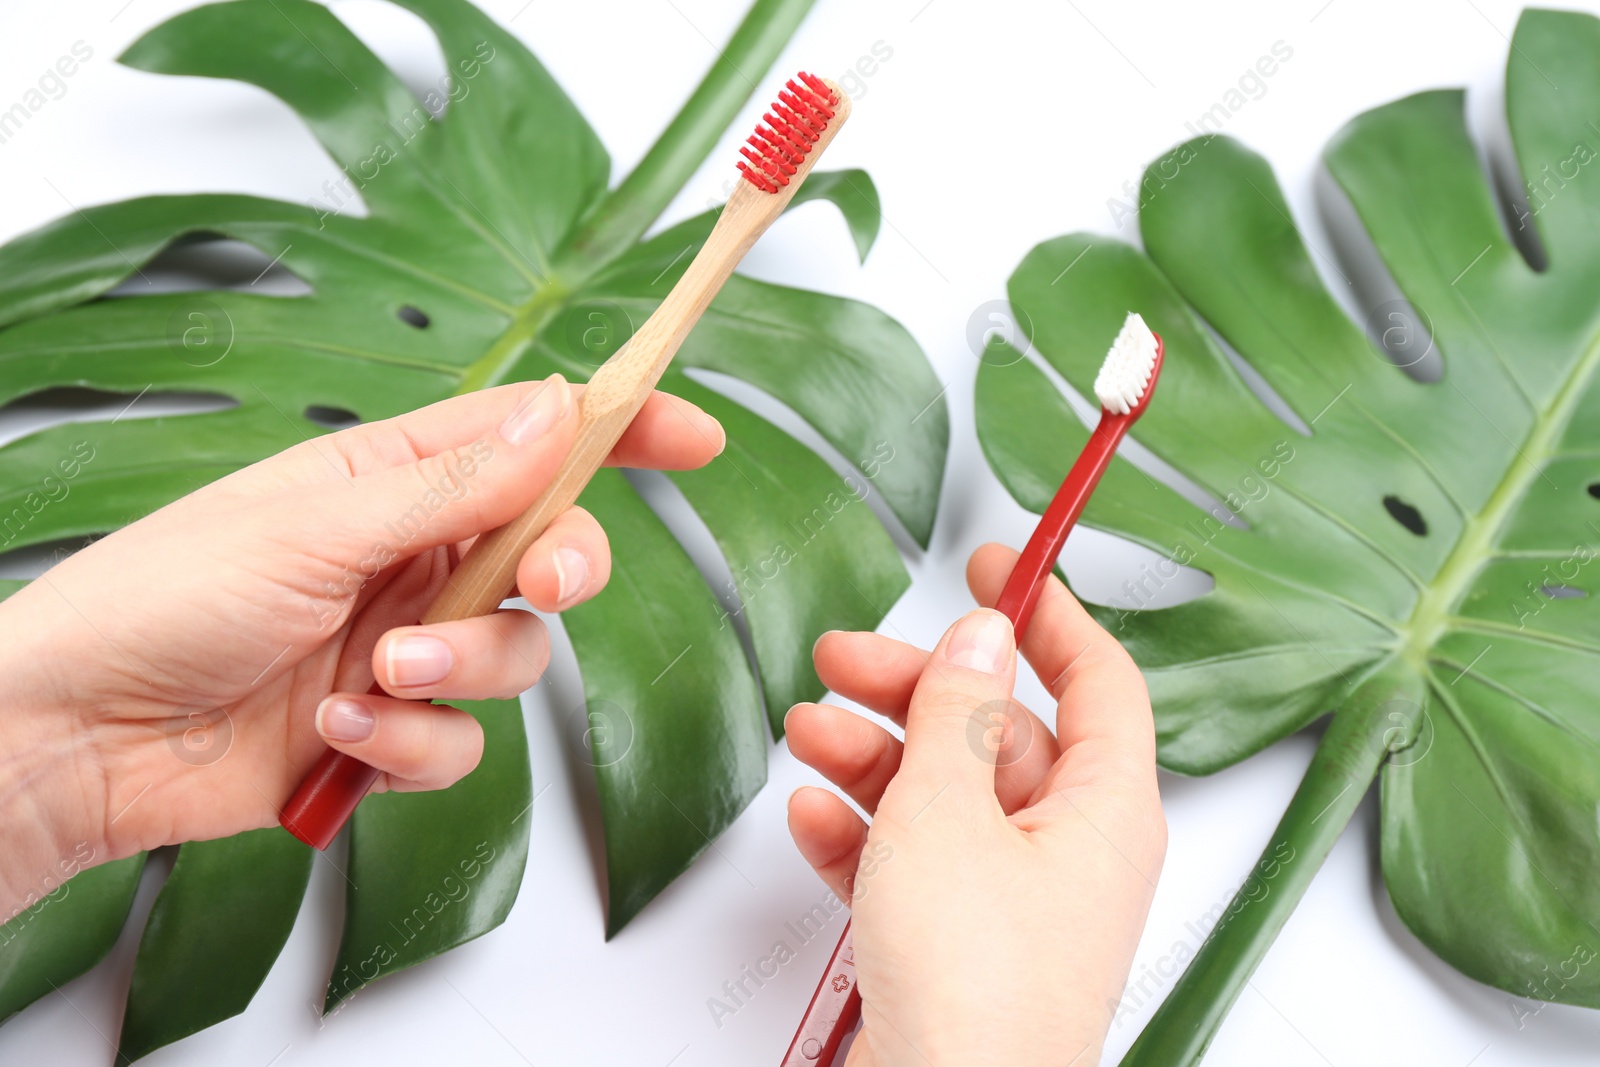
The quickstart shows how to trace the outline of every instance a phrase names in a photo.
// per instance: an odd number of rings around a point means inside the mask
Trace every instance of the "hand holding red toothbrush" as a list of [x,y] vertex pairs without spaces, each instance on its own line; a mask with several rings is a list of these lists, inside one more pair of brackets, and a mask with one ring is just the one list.
[[[964,662],[968,646],[979,634],[995,634],[999,625],[1007,625],[1008,640],[1021,635],[1026,649],[1034,638],[1029,626],[1045,589],[1061,584],[1050,574],[1069,534],[1131,425],[1147,410],[1165,358],[1163,344],[1137,313],[1129,313],[1103,362],[1094,383],[1094,391],[1101,404],[1101,419],[1039,522],[1022,554],[1012,564],[1003,586],[992,601],[979,596],[979,603],[994,605],[1000,615],[989,617],[989,626],[979,625],[977,614],[970,615],[947,634],[941,647],[950,661],[940,670],[938,649],[931,660],[923,653],[929,671],[937,673],[942,682],[932,683],[935,690],[946,684],[953,667],[974,665]],[[1073,744],[1058,718],[1057,738],[1052,738],[1038,719],[1011,700],[1011,683],[1006,682],[1004,695],[972,704],[967,737],[975,752],[982,748],[996,756],[993,786],[998,796],[1005,797],[1004,781],[1011,766],[1031,763],[1032,774],[1024,767],[1028,806],[1050,801],[1047,791],[1058,760],[1064,763]],[[845,1036],[863,1014],[864,988],[873,989],[872,966],[858,972],[851,920],[845,930],[784,1057],[782,1067],[823,1067],[831,1061]],[[830,709],[847,717],[833,720],[832,727],[847,734],[854,729],[857,760],[863,750],[875,753],[873,765],[845,771],[848,781],[836,776],[806,757],[807,739],[790,734],[791,749],[841,786],[870,811],[901,764],[901,750],[880,743],[889,735],[862,734],[841,709]],[[891,841],[874,841],[870,850],[838,848],[839,840],[812,840],[807,850],[805,814],[797,825],[793,803],[802,795],[798,791],[791,804],[791,829],[803,853],[821,870],[831,862],[817,859],[832,853],[831,866],[848,865],[841,884],[834,887],[842,899],[860,901],[864,881],[885,855],[893,852]],[[1032,1053],[1025,1044],[1017,1047],[1008,1062],[1056,1063],[1048,1043],[1037,1045]],[[907,728],[907,743],[925,748],[927,741],[913,743],[907,711],[921,695],[926,674],[917,681],[915,692],[892,706],[902,709],[898,721]],[[1073,659],[1058,673],[1039,675],[1064,706],[1065,698],[1058,688],[1072,671]],[[841,811],[859,825],[850,810],[832,798],[837,807],[829,813],[827,800],[814,817],[834,819],[836,832],[846,828],[839,820]],[[1136,667],[1132,677],[1138,682],[1135,718],[1148,723],[1151,713]],[[816,652],[819,672],[834,691],[853,696],[851,675],[842,675],[843,685],[834,685],[822,668],[822,642]],[[1148,902],[1147,896],[1123,945],[1130,955],[1135,946]],[[902,958],[908,974],[924,974],[926,961],[908,954]],[[1112,645],[1130,669],[1126,654],[1085,615],[1089,627]],[[1155,801],[1155,821],[1161,828],[1162,845],[1155,855],[1157,866],[1164,847],[1164,830],[1158,796]],[[928,1055],[901,1032],[904,1043],[926,1063]],[[1069,1062],[1075,1063],[1099,1042],[1088,1040]],[[941,700],[958,708],[963,706],[963,695],[958,692]],[[885,711],[883,704],[862,696],[856,698],[874,710]],[[852,1053],[850,1063],[866,1061],[874,1052]],[[1052,1032],[1072,1033],[1077,1027],[1057,1023]],[[1147,758],[1142,760],[1154,775],[1153,743]],[[857,824],[855,835],[866,841],[870,835]],[[881,1025],[877,1032],[876,1048],[885,1041]],[[825,763],[828,759],[826,748],[817,750]],[[1125,962],[1118,973],[1125,979],[1127,967]],[[1102,1039],[1107,1028],[1102,1024],[1097,1031]],[[1154,874],[1146,878],[1153,892]],[[1076,976],[1066,984],[1073,986],[1082,976]],[[1040,978],[1049,984],[1049,974],[1039,974]],[[863,663],[874,664],[869,652]],[[889,1062],[880,1056],[869,1062]],[[1095,642],[1084,643],[1084,653]],[[880,999],[885,986],[877,986]],[[1090,977],[1098,973],[1091,965]],[[885,1011],[885,1021],[894,1028]],[[798,724],[803,731],[806,719]]]
[[[830,705],[798,704],[786,721],[791,750],[873,815],[870,827],[835,793],[804,787],[790,799],[789,827],[802,854],[840,899],[851,902],[856,969],[863,994],[862,1028],[847,1060],[849,1067],[935,1064],[1094,1065],[1114,1014],[1158,877],[1165,848],[1165,826],[1156,785],[1153,724],[1142,677],[1119,644],[1093,621],[1057,577],[1048,578],[1020,652],[1057,700],[1053,737],[1043,722],[1010,700],[1017,667],[1009,622],[994,610],[976,610],[955,623],[931,654],[879,634],[834,632],[823,636],[814,653],[819,674],[830,689],[906,726],[906,742],[859,715]],[[973,554],[967,579],[979,604],[994,604],[1018,555],[990,544]]]

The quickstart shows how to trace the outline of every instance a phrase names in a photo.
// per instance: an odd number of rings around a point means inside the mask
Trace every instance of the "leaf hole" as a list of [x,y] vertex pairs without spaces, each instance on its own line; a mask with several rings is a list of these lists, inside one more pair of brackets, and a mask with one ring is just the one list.
[[1537,174],[1526,182],[1516,157],[1503,107],[1489,111],[1484,147],[1500,213],[1503,230],[1533,271],[1545,272],[1549,265],[1548,253],[1536,223],[1536,218],[1550,198],[1552,190],[1541,183]]
[[359,425],[363,420],[355,412],[339,407],[312,404],[305,408],[303,415],[307,420],[330,429],[339,430]]
[[1077,553],[1068,553],[1060,566],[1074,592],[1081,600],[1117,611],[1115,623],[1106,623],[1115,636],[1131,613],[1175,607],[1209,594],[1216,587],[1213,575],[1197,567],[1179,563],[1177,553],[1163,555],[1112,534],[1086,528],[1073,534],[1081,541]]
[[[22,545],[0,553],[0,579],[15,581],[31,581],[75,552],[87,546],[106,534],[97,533],[92,535],[50,539]],[[26,539],[27,530],[16,531],[21,538]]]
[[[1323,279],[1330,292],[1347,291],[1354,305],[1345,304],[1357,324],[1362,324],[1376,356],[1419,382],[1434,383],[1443,378],[1443,356],[1434,342],[1432,321],[1426,309],[1412,305],[1384,261],[1350,199],[1324,163],[1314,174],[1314,197],[1334,254],[1343,269],[1334,268],[1337,277]],[[1312,260],[1317,267],[1323,266],[1323,256]]]
[[1273,387],[1262,373],[1247,360],[1208,322],[1204,322],[1203,327],[1259,401],[1281,420],[1302,437],[1311,437],[1311,427]]
[[1547,584],[1539,586],[1539,593],[1548,599],[1582,599],[1588,596],[1587,592],[1580,588],[1563,584]]
[[1600,480],[1589,484],[1587,487],[1588,494],[1593,498],[1600,499]]
[[314,288],[282,262],[291,245],[265,252],[247,243],[208,232],[193,232],[176,238],[134,273],[105,295],[112,298],[142,296],[165,293],[230,291],[277,297],[297,297],[311,295]]
[[[923,551],[878,490],[872,487],[859,466],[867,457],[850,457],[838,450],[797,412],[775,396],[742,379],[717,371],[699,367],[684,367],[685,376],[752,411],[804,445],[833,468],[849,485],[864,487],[865,495],[863,501],[889,533],[903,555],[917,559]],[[1137,446],[1137,442],[1127,437],[1120,447]]]
[[[401,10],[390,4],[358,3],[330,5],[329,10],[382,61],[416,98],[421,107],[399,120],[394,129],[407,143],[417,133],[419,120],[437,119],[443,116],[451,102],[465,97],[472,87],[471,81],[455,75],[435,34],[424,19],[410,10]],[[462,63],[468,57],[459,55],[455,60]],[[468,67],[476,72],[482,68]]]
[[54,386],[20,396],[0,407],[0,445],[59,424],[71,423],[126,422],[174,415],[201,414],[229,410],[239,405],[234,398],[220,393],[130,388],[126,391],[76,386]]
[[1421,537],[1426,535],[1428,531],[1427,525],[1418,509],[1394,495],[1388,495],[1383,498],[1382,503],[1386,510],[1397,522],[1414,535]]
[[398,309],[397,316],[401,321],[417,329],[425,329],[431,324],[431,318],[419,309],[411,305],[405,305]]

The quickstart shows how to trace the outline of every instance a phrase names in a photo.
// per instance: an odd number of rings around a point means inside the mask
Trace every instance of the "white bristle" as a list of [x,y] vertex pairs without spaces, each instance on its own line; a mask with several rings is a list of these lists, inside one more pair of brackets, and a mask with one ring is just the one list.
[[1157,355],[1157,340],[1139,314],[1130,312],[1112,345],[1094,382],[1094,391],[1103,408],[1115,414],[1127,414],[1140,399],[1147,388]]

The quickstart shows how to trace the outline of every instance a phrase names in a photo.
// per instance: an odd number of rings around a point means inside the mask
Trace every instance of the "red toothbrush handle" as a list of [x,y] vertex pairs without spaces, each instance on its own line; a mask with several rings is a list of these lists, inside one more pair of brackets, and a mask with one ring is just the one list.
[[1103,410],[1099,423],[1039,522],[1016,563],[996,605],[996,609],[1008,617],[1019,640],[1029,624],[1043,585],[1070,533],[1100,478],[1114,456],[1119,442],[1133,421],[1131,415],[1117,415]]
[[[298,839],[320,851],[327,848],[372,786],[381,772],[353,757],[328,747],[302,781],[280,815],[280,824]],[[375,683],[368,692],[382,696],[384,691]]]
[[829,1067],[844,1037],[853,1029],[861,1014],[861,998],[857,984],[850,924],[847,920],[841,937],[780,1067]]

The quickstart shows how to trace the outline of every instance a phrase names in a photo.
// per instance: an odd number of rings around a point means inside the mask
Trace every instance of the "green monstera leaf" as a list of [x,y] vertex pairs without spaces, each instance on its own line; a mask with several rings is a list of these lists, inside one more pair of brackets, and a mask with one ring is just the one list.
[[[1333,712],[1314,762],[1257,869],[1125,1062],[1194,1063],[1381,766],[1383,874],[1398,914],[1436,953],[1467,975],[1518,995],[1600,1007],[1600,879],[1600,727],[1592,692],[1600,673],[1600,340],[1600,125],[1600,20],[1532,10],[1522,16],[1508,63],[1506,111],[1529,204],[1506,219],[1467,131],[1461,91],[1424,92],[1359,116],[1326,149],[1329,207],[1354,210],[1341,244],[1377,254],[1372,278],[1399,291],[1353,322],[1329,292],[1267,161],[1224,136],[1189,141],[1146,171],[1139,218],[1144,251],[1093,234],[1056,238],[1033,249],[1010,278],[1010,299],[1039,356],[1084,395],[1125,312],[1138,309],[1166,341],[1161,386],[1134,437],[1219,503],[1208,511],[1119,458],[1086,512],[1084,521],[1160,553],[1098,616],[1142,665],[1155,706],[1161,762],[1183,774],[1210,774]],[[979,372],[976,421],[989,462],[1021,504],[1041,511],[1088,433],[1040,366],[1016,352],[992,355]],[[1141,610],[1183,564],[1209,573],[1215,588],[1179,606]],[[1271,388],[1253,389],[1218,336]],[[1538,270],[1512,241],[1537,235]],[[1395,363],[1435,363],[1443,373],[1406,373]],[[1330,275],[1362,274],[1329,261]],[[1300,423],[1272,413],[1280,400]]]
[[[120,934],[132,904],[146,860],[144,853],[92,867],[62,883],[55,883],[6,917],[5,925],[0,927],[0,1021],[4,1021],[36,999],[47,994],[102,960]],[[85,843],[73,856],[92,863],[94,850]],[[76,871],[70,859],[64,870]]]
[[[581,381],[639,327],[682,274],[717,217],[713,210],[642,239],[720,137],[808,10],[811,0],[758,0],[691,99],[633,173],[609,189],[609,159],[597,135],[530,51],[465,0],[395,0],[432,28],[450,74],[449,91],[421,101],[326,7],[308,0],[232,0],[181,13],[132,44],[120,62],[151,73],[234,79],[260,87],[295,109],[345,176],[305,204],[238,195],[157,196],[86,208],[0,247],[0,404],[66,385],[126,396],[130,417],[52,427],[1,445],[0,513],[9,549],[98,534],[138,517],[217,477],[326,429],[331,416],[382,419],[460,392],[559,371]],[[581,501],[606,522],[618,563],[607,592],[566,617],[589,704],[609,866],[609,933],[621,928],[741,812],[766,779],[766,726],[780,734],[783,710],[824,690],[808,662],[812,639],[825,628],[873,628],[910,581],[893,539],[861,499],[871,487],[917,542],[928,543],[949,437],[940,384],[910,334],[882,312],[857,302],[735,276],[711,307],[661,386],[711,408],[728,427],[728,449],[707,469],[670,476],[722,553],[735,587],[714,590],[670,529],[616,471],[602,474]],[[480,935],[504,921],[522,881],[533,792],[519,703],[475,704],[491,739],[481,768],[449,792],[372,798],[353,820],[344,938],[326,996],[330,1008],[366,983]],[[135,1057],[242,1010],[274,961],[298,910],[310,859],[278,833],[184,846],[139,947],[122,1053]],[[10,1012],[95,962],[123,924],[138,866],[93,873],[0,951],[0,1003]],[[310,290],[271,296],[249,283],[176,293],[145,286],[147,268],[173,246],[218,239],[242,243]],[[877,191],[862,171],[815,174],[796,199],[834,202],[863,257],[878,233]],[[830,448],[827,457],[712,389],[719,375],[749,382],[809,424]],[[136,402],[146,391],[226,398],[226,409],[142,420]],[[36,509],[36,477],[67,453],[81,456],[70,495]]]

